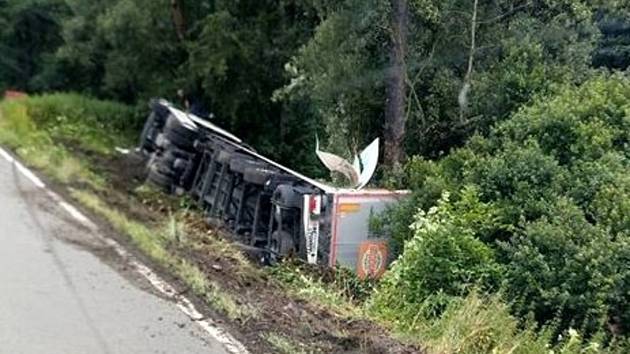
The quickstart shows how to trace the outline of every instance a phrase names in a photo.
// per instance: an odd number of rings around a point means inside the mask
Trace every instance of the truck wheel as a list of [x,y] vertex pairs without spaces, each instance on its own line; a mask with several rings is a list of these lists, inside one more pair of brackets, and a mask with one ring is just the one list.
[[176,158],[173,163],[173,169],[177,171],[181,171],[185,170],[188,166],[189,165],[189,161],[181,158]]
[[264,186],[271,177],[278,173],[277,171],[267,168],[263,166],[257,166],[255,167],[250,167],[246,169],[243,178],[246,182],[257,185]]
[[189,151],[194,151],[194,144],[198,136],[189,135],[187,136],[179,134],[179,130],[165,130],[165,135],[166,139],[170,141],[174,145],[182,149]]
[[174,115],[170,115],[168,119],[165,126],[164,130],[173,132],[176,134],[180,135],[183,139],[187,139],[192,141],[196,140],[199,135],[198,130],[189,128],[190,127],[184,126]]
[[152,142],[151,136],[154,129],[155,121],[155,113],[152,112],[149,116],[146,121],[140,137],[140,147],[145,150],[150,151],[154,150],[154,142]]
[[176,157],[186,159],[191,159],[195,157],[195,153],[184,150],[177,147],[173,145],[172,145],[167,149],[166,153],[171,154]]
[[276,231],[272,233],[271,242],[269,246],[270,250],[275,254],[280,257],[285,257],[295,252],[295,246],[292,235],[285,231]]
[[168,192],[170,192],[171,188],[174,183],[174,179],[167,175],[162,173],[156,168],[152,168],[148,175],[148,181]]
[[162,127],[170,114],[169,108],[164,105],[157,99],[152,99],[149,105],[151,109],[156,115],[156,123],[158,123]]

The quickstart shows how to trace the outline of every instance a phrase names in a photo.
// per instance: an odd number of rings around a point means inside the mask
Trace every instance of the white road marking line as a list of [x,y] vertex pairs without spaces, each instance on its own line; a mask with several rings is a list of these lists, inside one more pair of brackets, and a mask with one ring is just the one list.
[[91,230],[96,230],[96,225],[84,215],[80,212],[73,206],[63,201],[59,201],[59,205],[64,209],[73,217],[85,226],[89,228]]
[[94,231],[94,235],[106,244],[114,249],[119,256],[126,259],[129,263],[141,275],[157,290],[168,298],[174,300],[177,307],[193,321],[199,325],[203,330],[217,341],[222,344],[227,351],[232,354],[250,354],[245,346],[228,333],[222,329],[209,319],[206,319],[189,299],[182,295],[178,294],[174,287],[165,281],[147,266],[137,260],[115,240],[107,238],[98,233],[98,228],[89,218],[84,215],[73,206],[64,201],[59,195],[47,189],[45,184],[32,172],[25,167],[8,153],[4,149],[0,148],[0,155],[10,163],[15,165],[17,169],[37,187],[45,191],[48,196],[71,215],[85,226]]
[[0,155],[8,161],[9,163],[13,163],[14,161],[13,157],[4,150],[1,147],[0,150]]
[[107,238],[103,241],[114,249],[121,257],[128,259],[129,264],[135,268],[135,270],[151,283],[153,287],[168,298],[173,300],[178,308],[192,320],[198,324],[202,329],[217,341],[222,344],[227,351],[233,354],[247,354],[249,353],[242,343],[238,342],[234,337],[219,327],[211,320],[204,318],[203,314],[199,312],[195,306],[189,299],[182,295],[178,294],[175,288],[150,269],[150,268],[134,259],[120,244],[113,240]]
[[14,163],[18,170],[36,186],[42,189],[46,187],[46,185],[33,173],[25,167],[19,162],[18,161],[14,161]]
[[45,190],[47,195],[54,201],[58,203],[61,201],[61,197],[59,196],[55,193],[49,190]]
[[30,180],[33,184],[39,188],[45,188],[45,184],[33,173],[25,167],[8,153],[4,149],[0,148],[0,155],[4,158],[10,163],[14,165],[24,176]]

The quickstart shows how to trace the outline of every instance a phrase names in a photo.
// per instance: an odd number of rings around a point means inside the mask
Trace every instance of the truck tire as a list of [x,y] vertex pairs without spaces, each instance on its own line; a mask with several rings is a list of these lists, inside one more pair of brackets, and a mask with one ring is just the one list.
[[195,153],[182,149],[169,142],[170,143],[166,144],[165,143],[163,156],[169,155],[170,156],[187,159],[192,159],[195,155]]
[[258,166],[254,167],[246,168],[243,178],[246,182],[260,186],[264,186],[270,178],[272,178],[278,172],[264,166]]
[[154,165],[153,169],[161,174],[169,177],[173,179],[177,177],[178,173],[177,172],[173,167],[173,160],[166,160],[162,159],[162,160],[157,161]]
[[270,251],[279,257],[285,257],[291,254],[295,253],[295,244],[293,238],[291,234],[285,231],[276,231],[272,233],[271,242],[269,246]]
[[190,134],[186,136],[180,134],[179,131],[181,130],[164,130],[165,138],[168,140],[174,145],[184,150],[189,151],[195,151],[194,144],[197,139],[197,136]]
[[140,147],[144,150],[149,151],[153,151],[155,148],[155,144],[153,134],[155,122],[155,113],[152,112],[147,119],[143,128],[140,138]]
[[162,173],[156,168],[152,168],[149,172],[147,180],[158,187],[165,191],[170,193],[173,183],[174,185],[174,180],[172,177]]
[[165,132],[169,131],[179,135],[184,139],[193,141],[197,139],[199,135],[199,131],[196,129],[192,129],[182,124],[174,115],[170,115],[168,119],[164,128]]
[[152,112],[154,112],[156,116],[156,123],[161,126],[163,126],[167,119],[170,114],[170,112],[169,108],[160,102],[160,100],[156,99],[152,99],[149,104],[150,108],[151,108]]
[[156,150],[161,149],[165,149],[168,143],[168,141],[165,137],[163,133],[164,132],[161,132],[157,134],[154,141],[156,148]]
[[180,158],[176,158],[173,163],[173,169],[176,171],[183,171],[187,168],[189,164],[189,160],[184,159]]

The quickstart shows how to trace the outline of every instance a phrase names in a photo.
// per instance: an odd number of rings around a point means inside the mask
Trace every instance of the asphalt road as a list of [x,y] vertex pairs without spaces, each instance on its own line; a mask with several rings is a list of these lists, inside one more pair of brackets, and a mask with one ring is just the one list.
[[76,222],[44,193],[23,176],[8,162],[0,158],[0,354],[19,354],[44,353],[48,354],[117,353],[226,353],[221,344],[214,340],[171,302],[155,294],[148,282],[133,274],[123,262],[115,257],[93,232]]

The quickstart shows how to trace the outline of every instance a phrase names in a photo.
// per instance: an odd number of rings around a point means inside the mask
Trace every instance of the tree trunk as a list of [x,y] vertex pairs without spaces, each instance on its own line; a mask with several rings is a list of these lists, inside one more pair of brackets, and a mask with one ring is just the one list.
[[171,0],[171,9],[175,28],[178,38],[182,41],[184,41],[187,30],[187,26],[186,21],[183,10],[181,0]]
[[474,0],[471,24],[471,30],[470,39],[471,37],[469,56],[468,65],[462,88],[458,97],[458,101],[460,108],[460,124],[465,124],[465,115],[469,105],[469,97],[472,85],[471,81],[472,77],[474,61],[476,49],[476,34],[477,28],[478,4],[479,0]]
[[405,110],[406,102],[406,66],[405,62],[407,49],[407,41],[408,21],[409,17],[407,0],[391,0],[392,6],[392,32],[390,54],[390,67],[388,71],[387,84],[387,97],[385,115],[385,135],[384,139],[385,159],[385,163],[389,166],[397,166],[402,162],[405,156],[404,145],[406,122]]

